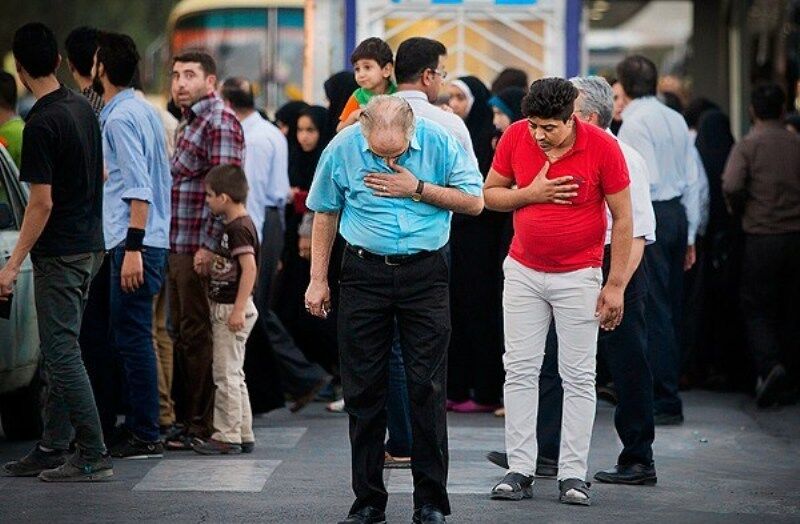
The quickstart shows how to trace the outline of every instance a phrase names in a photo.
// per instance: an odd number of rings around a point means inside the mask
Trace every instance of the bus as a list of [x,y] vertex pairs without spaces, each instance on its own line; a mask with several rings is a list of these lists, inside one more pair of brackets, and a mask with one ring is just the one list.
[[189,49],[202,49],[208,51],[216,60],[219,80],[234,76],[241,76],[253,81],[257,106],[266,108],[271,111],[288,101],[302,98],[304,43],[304,0],[183,0],[174,7],[168,19],[167,40],[170,57]]

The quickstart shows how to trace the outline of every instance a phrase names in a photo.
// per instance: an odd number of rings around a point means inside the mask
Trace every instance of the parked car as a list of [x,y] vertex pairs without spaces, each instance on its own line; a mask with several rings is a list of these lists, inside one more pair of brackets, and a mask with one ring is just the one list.
[[[9,319],[0,318],[0,419],[5,436],[9,439],[32,439],[41,436],[42,418],[41,414],[43,383],[39,373],[40,351],[34,295],[33,271],[30,259],[26,257],[16,283]],[[0,263],[5,263],[17,241],[28,196],[27,187],[19,181],[17,169],[6,150],[0,145]]]

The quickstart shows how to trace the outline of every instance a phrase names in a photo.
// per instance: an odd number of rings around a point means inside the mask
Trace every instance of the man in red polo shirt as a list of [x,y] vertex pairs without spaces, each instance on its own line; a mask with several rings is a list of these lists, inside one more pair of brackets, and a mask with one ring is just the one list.
[[[559,470],[560,502],[588,505],[591,497],[585,482],[590,441],[595,412],[595,371],[598,326],[612,331],[622,321],[625,266],[632,243],[632,218],[629,178],[624,158],[616,141],[600,129],[583,123],[572,116],[578,91],[569,81],[555,77],[535,81],[521,104],[526,119],[511,125],[501,138],[484,189],[486,208],[514,212],[515,235],[504,266],[505,282],[503,301],[506,351],[504,357],[505,373],[506,445],[510,470],[492,492],[492,498],[519,500],[531,496],[537,456],[536,430],[539,374],[551,319],[555,319],[559,350],[559,371],[565,388]],[[602,264],[606,226],[605,204],[612,213],[611,266],[608,281],[602,289]]]

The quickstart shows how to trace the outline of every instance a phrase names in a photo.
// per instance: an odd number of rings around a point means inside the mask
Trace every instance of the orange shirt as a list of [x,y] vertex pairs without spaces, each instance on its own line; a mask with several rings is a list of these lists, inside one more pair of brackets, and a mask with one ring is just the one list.
[[353,93],[348,100],[339,118],[339,121],[345,121],[352,113],[360,108],[360,104]]

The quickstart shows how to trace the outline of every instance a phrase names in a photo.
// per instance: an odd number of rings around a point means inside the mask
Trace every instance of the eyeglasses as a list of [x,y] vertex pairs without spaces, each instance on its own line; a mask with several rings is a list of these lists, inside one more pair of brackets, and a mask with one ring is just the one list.
[[438,69],[431,69],[431,70],[435,75],[439,75],[444,80],[446,79],[448,75],[447,71],[441,71]]

